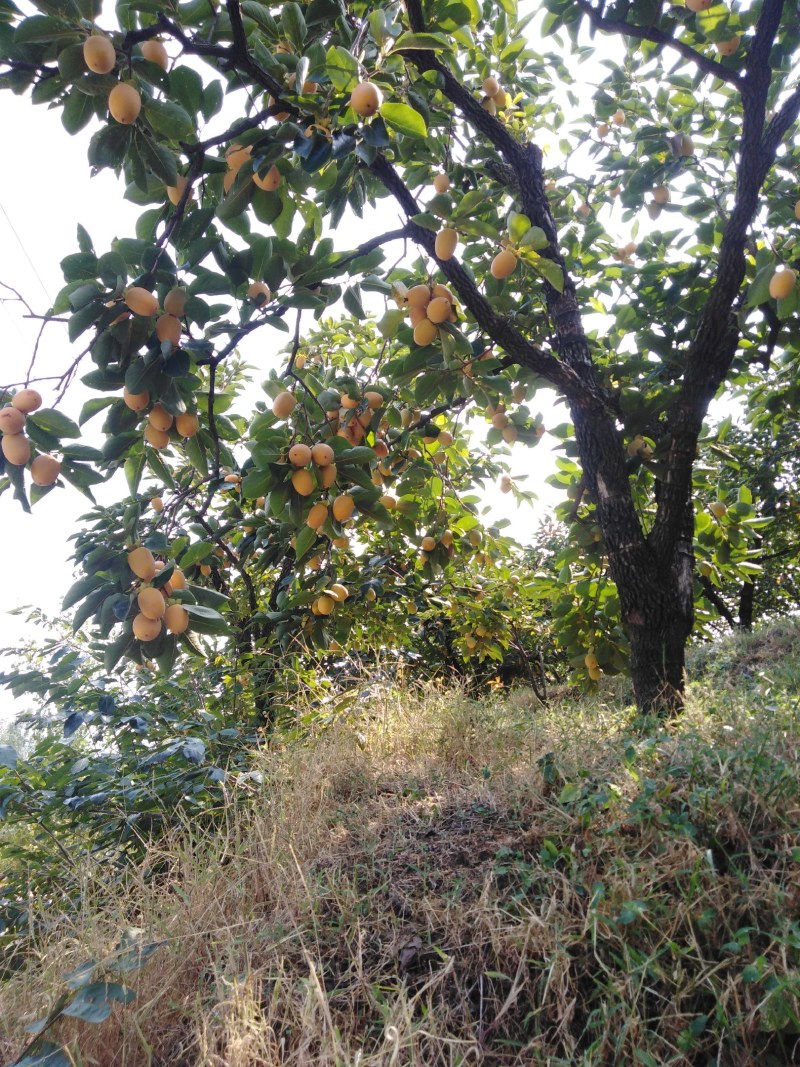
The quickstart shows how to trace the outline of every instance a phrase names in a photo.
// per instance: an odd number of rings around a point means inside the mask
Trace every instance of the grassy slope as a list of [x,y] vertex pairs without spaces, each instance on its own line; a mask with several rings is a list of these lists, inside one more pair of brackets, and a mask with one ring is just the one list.
[[[520,696],[481,705],[454,693],[388,696],[306,746],[294,745],[263,758],[264,787],[252,809],[228,811],[228,833],[208,840],[188,828],[129,876],[125,894],[109,891],[103,870],[85,871],[84,914],[71,922],[58,915],[30,967],[0,988],[0,1058],[7,1059],[24,1044],[24,1025],[47,1011],[64,987],[63,974],[88,956],[102,958],[131,924],[164,943],[140,972],[127,975],[139,997],[98,1026],[64,1019],[55,1032],[81,1063],[135,1067],[298,1065],[601,1065],[800,1064],[800,708],[797,697],[800,628],[785,627],[755,641],[731,643],[706,656],[707,690],[697,689],[682,723],[644,739],[633,734],[625,710],[595,701],[543,711]],[[151,874],[167,862],[173,872],[168,882]]]

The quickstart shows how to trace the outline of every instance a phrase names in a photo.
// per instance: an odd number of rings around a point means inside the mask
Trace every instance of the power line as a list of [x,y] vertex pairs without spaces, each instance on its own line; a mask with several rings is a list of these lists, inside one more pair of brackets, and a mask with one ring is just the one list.
[[16,229],[3,204],[0,201],[0,210],[4,216],[12,232],[24,254],[50,305],[52,305],[53,301],[40,275]]

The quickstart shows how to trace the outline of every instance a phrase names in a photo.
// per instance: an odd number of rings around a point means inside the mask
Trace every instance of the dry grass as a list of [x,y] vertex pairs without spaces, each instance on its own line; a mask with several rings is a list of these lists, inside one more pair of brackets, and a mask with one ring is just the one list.
[[106,958],[125,927],[138,926],[146,940],[164,942],[141,970],[126,975],[138,998],[97,1025],[62,1018],[53,1029],[76,1063],[110,1067],[374,1067],[484,1065],[764,1065],[800,1062],[800,901],[798,708],[787,701],[764,714],[732,696],[724,706],[696,700],[679,728],[645,741],[632,739],[625,711],[588,703],[541,712],[522,693],[503,702],[477,704],[454,692],[377,697],[361,715],[308,741],[263,756],[264,787],[254,805],[229,804],[226,832],[210,838],[186,829],[151,852],[147,863],[110,887],[102,870],[85,872],[84,907],[77,918],[54,912],[27,965],[0,987],[0,1054],[13,1059],[25,1042],[24,1026],[47,1012],[64,988],[64,974],[87,958]]

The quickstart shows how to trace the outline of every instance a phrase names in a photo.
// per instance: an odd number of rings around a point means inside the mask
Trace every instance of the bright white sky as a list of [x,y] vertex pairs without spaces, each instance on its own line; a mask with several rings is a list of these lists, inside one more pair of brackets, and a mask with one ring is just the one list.
[[[6,144],[26,147],[7,155],[0,173],[0,281],[16,289],[36,313],[44,313],[63,284],[59,260],[77,250],[76,225],[80,221],[89,232],[99,255],[109,248],[112,238],[132,235],[139,209],[122,199],[123,187],[109,170],[91,178],[85,153],[92,127],[73,138],[64,131],[57,111],[50,111],[4,92],[0,98],[0,119]],[[58,614],[61,599],[72,581],[69,538],[78,526],[78,517],[90,508],[90,502],[70,486],[47,495],[27,516],[7,492],[0,500],[0,559],[4,560],[0,622],[0,650],[36,633],[20,616],[6,613],[33,604],[52,616]],[[507,516],[512,522],[511,532],[523,541],[560,495],[543,481],[554,468],[554,457],[547,445],[553,441],[546,437],[535,451],[514,446],[512,474],[528,474],[523,486],[541,494],[536,509],[518,508],[511,497],[493,491],[488,498],[493,522]],[[36,342],[40,323],[25,318],[26,310],[8,291],[0,287],[0,385],[22,382]],[[64,326],[48,325],[40,344],[34,377],[61,374],[81,348],[69,344]],[[70,390],[60,408],[75,419],[88,394],[79,383]],[[344,248],[365,239],[363,222],[351,236],[340,230],[336,246]],[[549,410],[546,393],[541,403],[546,425],[566,421],[564,409]],[[13,711],[14,703],[9,695],[0,690],[0,717]],[[55,400],[52,384],[45,382],[39,387],[47,407]],[[274,334],[275,350],[285,344],[285,335]],[[263,367],[263,337],[259,335],[259,365]]]

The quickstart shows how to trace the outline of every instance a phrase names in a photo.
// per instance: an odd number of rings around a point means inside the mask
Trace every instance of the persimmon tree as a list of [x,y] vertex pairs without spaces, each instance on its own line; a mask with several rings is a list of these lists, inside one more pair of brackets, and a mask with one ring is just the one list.
[[[144,207],[134,235],[98,252],[83,228],[53,312],[69,316],[69,339],[83,338],[94,366],[82,379],[98,395],[84,406],[81,423],[103,413],[103,449],[62,442],[79,429],[57,411],[27,409],[24,429],[12,414],[4,438],[6,477],[23,501],[28,450],[61,454],[60,476],[84,489],[124,466],[131,496],[80,534],[77,556],[86,573],[67,598],[110,641],[108,665],[124,654],[169,662],[199,632],[220,633],[233,623],[237,655],[262,671],[265,647],[341,641],[366,608],[412,572],[430,580],[468,559],[490,568],[504,538],[481,528],[469,483],[501,474],[505,445],[527,444],[532,467],[544,426],[533,406],[538,390],[555,390],[570,419],[552,430],[565,451],[558,471],[576,544],[560,562],[561,613],[592,678],[629,660],[637,701],[642,712],[673,710],[682,704],[685,646],[694,621],[696,511],[707,519],[702,492],[695,503],[695,462],[709,404],[729,380],[769,393],[797,364],[797,291],[792,263],[797,222],[800,19],[790,0],[677,5],[552,0],[520,19],[514,0],[364,3],[124,2],[102,15],[92,1],[38,2],[32,16],[1,0],[0,59],[3,86],[59,110],[67,133],[90,127],[89,165],[123,174],[128,198]],[[235,413],[236,354],[246,337],[286,333],[286,358],[248,420]],[[740,567],[761,522],[746,490],[716,537],[736,550],[717,553],[716,567]],[[487,446],[468,449],[464,424],[477,415],[490,418]],[[165,489],[155,511],[143,509],[142,476],[154,476]],[[141,595],[153,585],[178,605],[166,630],[157,598]],[[34,500],[60,473],[40,461]],[[369,236],[352,241],[351,216],[369,221]],[[367,319],[377,297],[385,298],[375,326]],[[464,650],[488,655],[492,636],[486,641]],[[353,556],[350,537],[371,550]]]

